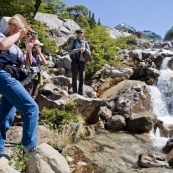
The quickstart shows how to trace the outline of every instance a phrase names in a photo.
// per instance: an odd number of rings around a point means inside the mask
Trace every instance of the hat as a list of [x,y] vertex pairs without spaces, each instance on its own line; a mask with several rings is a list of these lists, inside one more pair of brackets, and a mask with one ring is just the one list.
[[2,17],[1,21],[0,22],[0,32],[5,33],[7,31],[8,27],[8,21],[12,18],[10,17]]
[[43,46],[43,45],[39,40],[35,40],[34,45],[38,45]]
[[18,24],[19,22],[20,27],[24,28],[28,26],[28,25],[25,18],[21,15],[19,14],[17,14],[12,17],[11,18],[8,22],[8,23],[13,19],[17,20]]
[[76,33],[84,33],[84,30],[83,29],[80,29],[76,30]]

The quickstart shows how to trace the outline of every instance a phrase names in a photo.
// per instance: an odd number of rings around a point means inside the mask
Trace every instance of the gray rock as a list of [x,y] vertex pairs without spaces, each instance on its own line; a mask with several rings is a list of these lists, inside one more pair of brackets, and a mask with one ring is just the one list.
[[127,130],[135,133],[145,133],[145,132],[147,133],[151,131],[153,127],[154,120],[156,119],[156,115],[151,112],[149,112],[145,111],[147,112],[133,113],[131,116],[127,124]]
[[139,166],[143,168],[158,167],[167,167],[168,169],[169,165],[167,161],[166,162],[165,156],[164,158],[162,154],[161,156],[161,154],[154,151],[149,151],[149,152],[142,154],[139,155],[139,159],[138,160]]
[[114,116],[107,121],[106,126],[108,130],[113,131],[119,131],[124,129],[126,125],[125,118],[123,116],[117,115],[115,116]]
[[14,169],[10,166],[9,165],[8,163],[9,161],[3,157],[1,158],[0,159],[0,173],[18,173],[20,172]]
[[55,173],[53,172],[60,173],[69,173],[71,172],[68,164],[64,157],[56,150],[52,148],[52,147],[45,143],[43,143],[38,146],[37,153],[31,157],[30,158],[27,162],[27,173],[36,173],[40,172],[41,173]]

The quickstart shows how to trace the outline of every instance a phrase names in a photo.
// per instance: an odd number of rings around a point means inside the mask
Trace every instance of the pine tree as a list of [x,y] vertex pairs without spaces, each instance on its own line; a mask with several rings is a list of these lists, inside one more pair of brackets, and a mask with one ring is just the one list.
[[92,18],[91,18],[94,23],[96,23],[95,18],[95,16],[93,12],[92,14]]
[[90,20],[91,18],[91,9],[89,12],[89,16],[88,16]]
[[101,25],[100,18],[98,20],[98,25]]

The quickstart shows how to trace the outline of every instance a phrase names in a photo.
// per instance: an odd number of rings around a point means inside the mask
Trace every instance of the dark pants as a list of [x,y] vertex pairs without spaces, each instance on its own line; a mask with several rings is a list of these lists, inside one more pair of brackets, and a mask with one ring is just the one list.
[[33,79],[26,85],[25,86],[26,91],[27,90],[34,100],[35,100],[38,94],[39,82],[37,79]]
[[[72,70],[72,83],[73,93],[77,93],[81,95],[83,95],[83,85],[85,78],[85,61],[79,61],[78,59],[78,61],[74,58],[73,57],[71,66]],[[79,83],[78,92],[77,89],[77,79],[79,73]]]

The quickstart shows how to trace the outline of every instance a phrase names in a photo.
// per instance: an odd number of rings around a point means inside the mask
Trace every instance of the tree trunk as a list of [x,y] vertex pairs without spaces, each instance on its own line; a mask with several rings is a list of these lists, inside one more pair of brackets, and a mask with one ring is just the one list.
[[35,7],[34,16],[35,18],[36,13],[37,13],[41,3],[42,3],[42,0],[36,0],[36,2],[34,6]]

